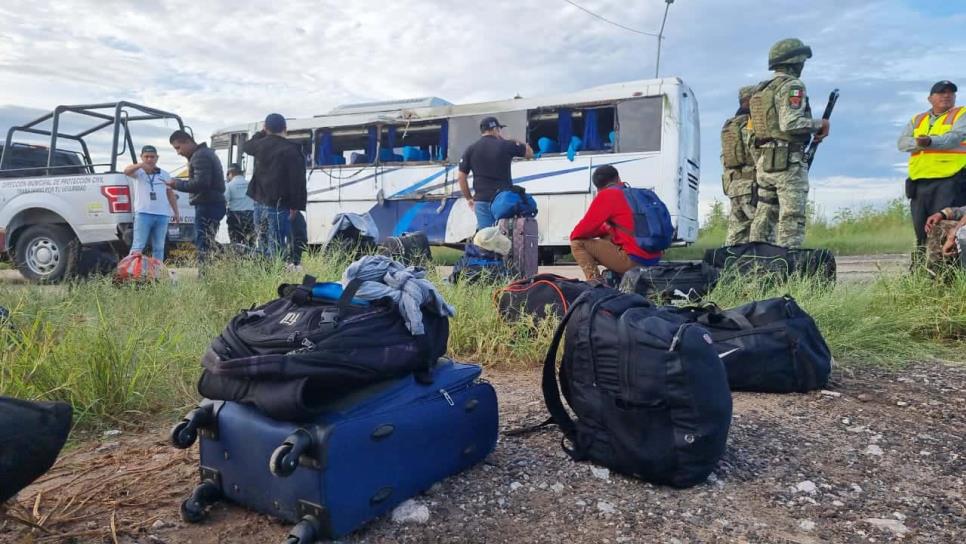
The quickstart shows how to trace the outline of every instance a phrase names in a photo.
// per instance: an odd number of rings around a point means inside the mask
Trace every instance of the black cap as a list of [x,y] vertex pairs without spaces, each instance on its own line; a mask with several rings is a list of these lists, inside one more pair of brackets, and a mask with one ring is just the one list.
[[482,119],[480,123],[480,128],[481,132],[483,132],[494,129],[499,128],[503,128],[507,125],[503,125],[494,117],[490,116]]
[[947,90],[950,90],[954,92],[958,91],[957,85],[948,80],[937,81],[931,88],[930,94],[934,94],[943,92]]
[[142,155],[148,153],[158,154],[156,147],[151,145],[146,145],[142,147],[141,152]]

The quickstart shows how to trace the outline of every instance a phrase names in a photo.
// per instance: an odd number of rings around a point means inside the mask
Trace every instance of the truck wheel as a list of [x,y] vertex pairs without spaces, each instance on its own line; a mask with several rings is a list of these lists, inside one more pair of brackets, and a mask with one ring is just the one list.
[[79,241],[68,228],[55,224],[39,224],[28,227],[17,239],[15,250],[15,261],[18,269],[24,277],[33,282],[56,283],[65,279],[68,270],[74,270],[79,252]]

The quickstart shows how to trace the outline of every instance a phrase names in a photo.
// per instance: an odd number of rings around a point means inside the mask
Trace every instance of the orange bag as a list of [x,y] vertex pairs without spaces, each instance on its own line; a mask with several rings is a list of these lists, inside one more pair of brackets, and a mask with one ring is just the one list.
[[133,254],[127,256],[119,262],[115,272],[114,279],[115,283],[124,283],[132,281],[138,282],[147,281],[155,281],[168,277],[167,269],[162,262],[155,258],[140,254]]

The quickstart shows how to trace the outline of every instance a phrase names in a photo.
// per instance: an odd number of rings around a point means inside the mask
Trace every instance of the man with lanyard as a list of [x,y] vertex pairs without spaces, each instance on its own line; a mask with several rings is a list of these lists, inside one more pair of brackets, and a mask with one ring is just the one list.
[[126,167],[123,171],[124,175],[136,179],[132,185],[134,218],[133,238],[130,254],[139,256],[150,242],[153,257],[163,262],[168,223],[173,216],[176,223],[180,221],[176,196],[173,190],[164,183],[171,178],[167,172],[157,167],[158,155],[155,146],[145,145],[141,151],[141,161]]
[[[469,146],[464,152],[458,166],[458,181],[463,196],[477,217],[477,230],[492,226],[497,222],[491,211],[491,203],[496,194],[512,187],[511,166],[513,157],[533,158],[533,150],[529,145],[517,140],[504,139],[500,130],[505,127],[494,117],[486,117],[480,122],[481,138]],[[468,175],[471,171],[473,175],[473,194],[471,194],[468,182]]]
[[910,199],[911,213],[919,254],[926,244],[926,223],[928,218],[946,208],[955,208],[966,204],[966,108],[955,106],[957,86],[949,80],[942,80],[932,86],[928,99],[931,109],[915,116],[906,126],[897,143],[899,150],[910,154],[906,184],[906,196]]

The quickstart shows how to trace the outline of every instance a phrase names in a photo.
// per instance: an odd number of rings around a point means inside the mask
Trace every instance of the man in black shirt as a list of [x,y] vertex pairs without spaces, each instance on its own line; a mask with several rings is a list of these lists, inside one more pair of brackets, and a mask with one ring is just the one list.
[[[490,208],[493,198],[501,191],[508,190],[512,187],[511,164],[513,157],[533,158],[533,152],[530,146],[520,141],[504,139],[500,130],[505,127],[494,117],[486,117],[480,122],[481,138],[466,149],[460,161],[458,179],[461,191],[477,218],[477,229],[493,226],[496,222]],[[471,171],[474,179],[473,186],[474,193],[471,195],[467,177]]]
[[177,130],[170,136],[169,141],[177,153],[189,160],[189,179],[183,180],[173,178],[165,182],[172,189],[190,194],[190,202],[195,208],[195,242],[199,263],[204,264],[208,256],[209,250],[215,245],[215,236],[221,221],[226,216],[225,181],[222,166],[216,154],[205,143],[197,144],[191,135],[181,130]]
[[290,233],[291,224],[298,214],[306,209],[307,198],[305,157],[299,144],[286,138],[287,125],[284,117],[274,112],[266,117],[263,128],[243,145],[244,152],[254,157],[254,171],[247,193],[255,202],[254,214],[260,249],[268,257],[285,256],[285,241]]

